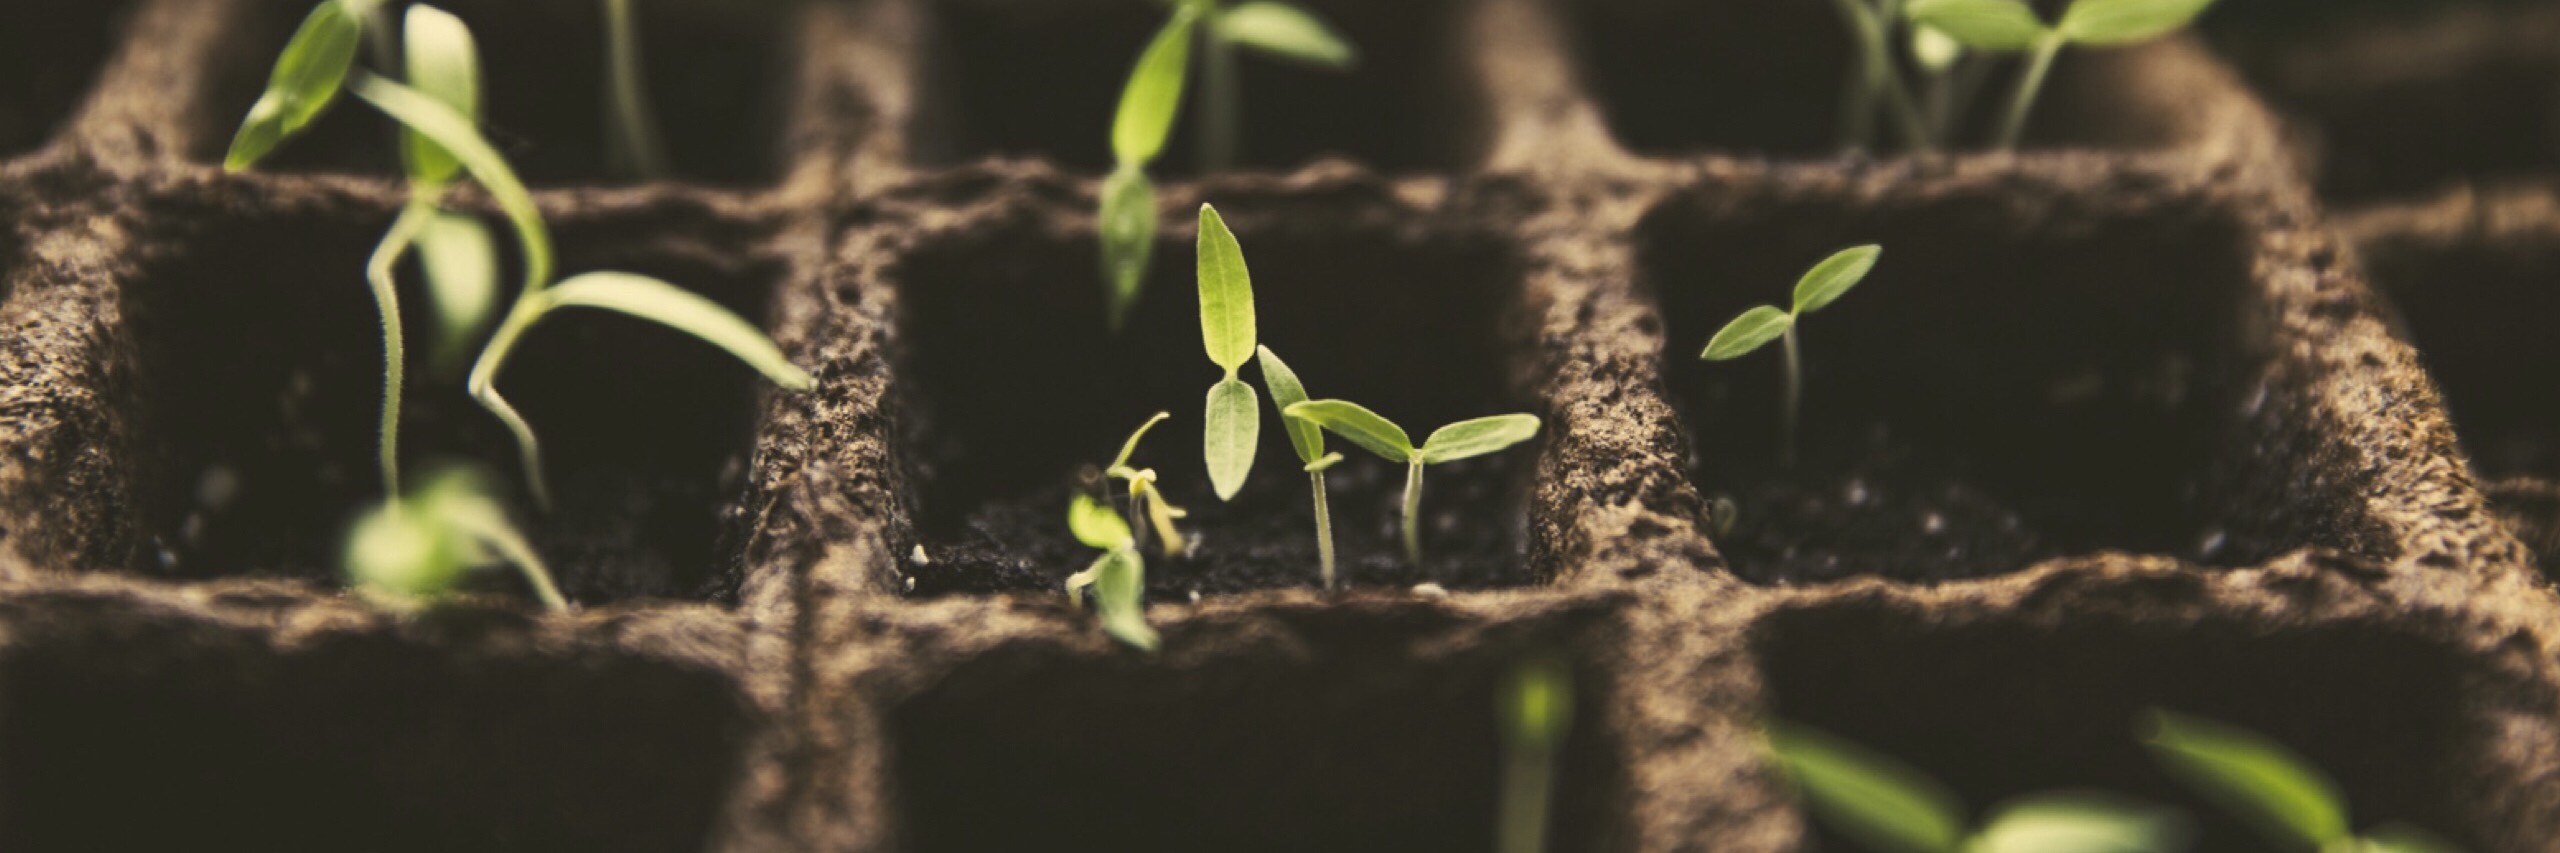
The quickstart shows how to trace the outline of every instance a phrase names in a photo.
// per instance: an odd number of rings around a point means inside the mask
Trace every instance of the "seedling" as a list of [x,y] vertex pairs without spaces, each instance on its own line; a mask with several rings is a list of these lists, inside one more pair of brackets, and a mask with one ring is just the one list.
[[1963,804],[1946,788],[1908,765],[1818,730],[1795,724],[1770,726],[1768,744],[1810,812],[1829,827],[1874,853],[2171,853],[2185,849],[2192,832],[2187,820],[2176,812],[2099,793],[2063,791],[2034,794],[2011,801],[1994,810],[1978,828],[1968,831]]
[[1128,510],[1131,519],[1142,523],[1134,526],[1142,550],[1144,533],[1151,526],[1158,534],[1162,553],[1168,557],[1180,556],[1186,549],[1185,541],[1174,521],[1188,516],[1185,511],[1166,500],[1157,484],[1158,476],[1154,470],[1133,468],[1130,462],[1139,444],[1151,428],[1170,417],[1169,413],[1158,413],[1139,427],[1125,442],[1119,454],[1104,471],[1105,476],[1126,483]]
[[1907,148],[1924,154],[1932,148],[1932,134],[1927,120],[1905,86],[1891,49],[1895,10],[1903,0],[1833,0],[1855,46],[1842,122],[1843,146],[1858,150],[1872,143],[1875,112],[1881,107],[1891,116]]
[[1213,487],[1220,500],[1231,500],[1240,491],[1252,468],[1259,442],[1258,400],[1252,387],[1239,379],[1238,371],[1255,356],[1258,332],[1250,278],[1239,244],[1214,207],[1202,205],[1197,240],[1198,283],[1202,333],[1207,354],[1226,374],[1208,392],[1204,430],[1204,457]]
[[389,498],[363,515],[352,529],[344,559],[349,577],[359,592],[397,606],[411,606],[446,597],[468,571],[510,563],[521,571],[543,605],[556,613],[570,609],[538,555],[512,523],[486,477],[468,468],[445,468],[429,472],[410,493]]
[[1104,278],[1109,288],[1109,322],[1116,331],[1142,292],[1156,232],[1156,190],[1145,172],[1166,145],[1186,87],[1194,39],[1202,44],[1205,85],[1210,89],[1200,134],[1202,171],[1223,172],[1232,161],[1241,116],[1233,63],[1236,46],[1321,67],[1348,68],[1354,60],[1351,47],[1311,14],[1290,4],[1256,0],[1225,8],[1220,0],[1169,0],[1171,16],[1142,52],[1119,100],[1111,132],[1116,166],[1102,186],[1098,217]]
[[2352,832],[2345,801],[2335,784],[2297,754],[2262,736],[2235,726],[2153,708],[2137,722],[2141,740],[2168,771],[2259,832],[2278,850],[2306,853],[2455,853],[2456,847],[2423,831],[2404,826],[2388,826],[2360,838]]
[[1872,271],[1882,251],[1880,246],[1868,245],[1840,251],[1808,270],[1795,286],[1791,311],[1765,305],[1746,310],[1715,334],[1701,354],[1702,360],[1722,362],[1747,355],[1774,341],[1782,341],[1785,358],[1785,388],[1781,411],[1782,463],[1791,465],[1795,456],[1795,442],[1802,395],[1802,360],[1796,329],[1802,317],[1828,306],[1862,281]]
[[667,173],[666,159],[653,112],[646,97],[636,22],[631,0],[603,0],[607,39],[607,107],[608,139],[613,141],[608,155],[630,172],[644,179],[657,179]]
[[1358,404],[1340,400],[1320,400],[1293,404],[1285,409],[1285,415],[1315,424],[1391,462],[1406,464],[1408,475],[1404,493],[1402,527],[1403,540],[1408,562],[1420,564],[1423,558],[1419,529],[1419,512],[1425,466],[1491,454],[1532,439],[1542,426],[1538,418],[1528,414],[1513,414],[1479,418],[1448,425],[1434,432],[1420,448],[1416,448],[1402,428]]
[[2024,0],[1910,0],[1906,12],[1912,22],[1943,33],[1972,50],[1994,53],[2028,53],[2031,57],[2004,113],[1997,140],[2000,149],[2016,148],[2038,94],[2062,48],[2072,45],[2091,47],[2124,45],[2151,40],[2185,27],[2215,0],[2074,0],[2057,24],[2047,26]]
[[1071,499],[1067,520],[1071,531],[1081,543],[1104,552],[1085,570],[1069,577],[1064,588],[1071,601],[1081,608],[1085,590],[1091,588],[1104,632],[1135,648],[1153,652],[1158,646],[1158,636],[1144,618],[1144,561],[1130,523],[1094,495],[1079,493]]
[[1282,420],[1292,445],[1311,481],[1321,577],[1326,588],[1333,589],[1336,579],[1336,564],[1324,473],[1344,459],[1340,453],[1326,453],[1322,429],[1313,424],[1286,416],[1287,407],[1308,401],[1308,395],[1296,374],[1267,346],[1258,348],[1258,360],[1275,408],[1282,413]]
[[1540,653],[1520,662],[1505,681],[1498,701],[1504,739],[1504,777],[1498,841],[1500,853],[1539,853],[1546,848],[1558,761],[1573,718],[1574,690],[1571,666],[1560,654]]

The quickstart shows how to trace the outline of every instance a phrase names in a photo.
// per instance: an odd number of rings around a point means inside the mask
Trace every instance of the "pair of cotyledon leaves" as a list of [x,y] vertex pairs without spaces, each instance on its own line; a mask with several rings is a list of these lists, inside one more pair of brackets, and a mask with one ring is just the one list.
[[[1103,552],[1087,569],[1068,578],[1065,589],[1071,601],[1081,601],[1084,589],[1092,588],[1102,629],[1132,647],[1151,652],[1158,647],[1159,637],[1144,619],[1144,560],[1137,547],[1134,530],[1123,516],[1103,499],[1080,491],[1071,500],[1068,515],[1069,530],[1082,543]],[[1140,426],[1127,440],[1108,470],[1126,472],[1140,442],[1152,427],[1169,416],[1160,413]],[[1141,483],[1152,480],[1152,476],[1130,471],[1131,489],[1153,489]],[[1161,495],[1150,494],[1142,499],[1152,501],[1151,508],[1163,508]]]
[[1968,47],[1989,51],[2024,51],[2055,39],[2068,43],[2092,46],[2119,45],[2148,40],[2185,26],[2215,0],[2075,0],[2057,23],[2048,26],[2024,0],[1912,0],[1905,13],[1913,21],[1948,36]]
[[1712,337],[1701,356],[1703,360],[1722,361],[1746,355],[1785,335],[1803,315],[1815,312],[1835,302],[1867,277],[1880,259],[1882,248],[1876,245],[1865,245],[1838,252],[1813,267],[1801,277],[1794,290],[1791,310],[1764,305],[1750,309],[1738,316]]

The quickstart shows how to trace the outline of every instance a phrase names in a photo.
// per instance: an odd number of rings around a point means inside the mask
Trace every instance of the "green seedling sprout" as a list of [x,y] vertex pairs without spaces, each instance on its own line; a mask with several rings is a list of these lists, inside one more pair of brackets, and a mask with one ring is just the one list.
[[1905,12],[1912,22],[1943,33],[1972,50],[1996,53],[2028,53],[2030,57],[2002,119],[1996,144],[2003,150],[2016,148],[2037,96],[2057,57],[2065,46],[2103,47],[2144,42],[2185,27],[2215,0],[2074,0],[2057,24],[2047,26],[2024,0],[1911,0]]
[[1250,278],[1238,241],[1212,206],[1202,205],[1197,240],[1199,302],[1204,345],[1210,360],[1224,370],[1224,376],[1208,392],[1204,430],[1204,457],[1213,487],[1221,501],[1230,500],[1241,490],[1251,470],[1259,444],[1258,399],[1252,387],[1239,379],[1238,372],[1256,354],[1258,333]]
[[1081,606],[1085,589],[1092,589],[1103,630],[1131,647],[1152,652],[1158,647],[1158,636],[1144,618],[1144,562],[1131,525],[1101,499],[1080,492],[1071,501],[1067,520],[1071,531],[1081,543],[1104,552],[1085,570],[1069,577],[1064,588],[1071,601]]
[[1574,717],[1574,685],[1571,667],[1562,655],[1541,652],[1519,663],[1507,678],[1497,699],[1504,737],[1504,778],[1497,847],[1501,853],[1539,853],[1546,848],[1559,758]]
[[1892,54],[1893,27],[1899,19],[1898,9],[1903,0],[1833,0],[1855,46],[1842,119],[1843,146],[1854,150],[1866,148],[1872,141],[1874,115],[1879,106],[1889,114],[1908,149],[1924,154],[1933,148],[1929,122],[1905,86]]
[[1413,445],[1404,429],[1362,406],[1343,400],[1320,400],[1293,404],[1284,410],[1285,415],[1315,424],[1386,460],[1407,465],[1402,522],[1403,543],[1408,561],[1419,566],[1423,558],[1419,528],[1420,503],[1425,466],[1495,453],[1534,438],[1542,424],[1537,417],[1525,414],[1490,416],[1447,425],[1434,432],[1419,449]]
[[1160,412],[1141,425],[1125,442],[1119,454],[1104,472],[1107,477],[1125,483],[1128,491],[1128,510],[1132,519],[1143,523],[1133,526],[1143,550],[1143,532],[1151,526],[1159,536],[1161,552],[1168,557],[1180,556],[1186,549],[1185,541],[1174,522],[1187,516],[1187,512],[1166,500],[1157,484],[1158,476],[1154,470],[1134,468],[1129,464],[1139,444],[1151,428],[1171,416]]
[[1796,724],[1776,724],[1768,732],[1769,747],[1809,811],[1829,827],[1874,853],[2171,853],[2185,849],[2193,830],[2178,813],[2100,793],[2064,791],[2034,794],[2011,801],[1994,810],[1978,829],[1968,830],[1962,804],[1947,788],[1903,763],[1818,730]]
[[1747,355],[1774,341],[1782,341],[1785,355],[1785,388],[1781,411],[1782,463],[1791,464],[1795,457],[1795,442],[1802,395],[1802,361],[1796,328],[1802,317],[1828,306],[1862,281],[1870,273],[1881,255],[1880,246],[1868,245],[1840,251],[1808,270],[1795,287],[1791,311],[1765,305],[1746,310],[1715,334],[1701,354],[1701,360],[1722,362]]
[[570,609],[538,555],[512,523],[485,476],[466,467],[432,470],[408,493],[391,497],[364,514],[353,527],[344,558],[350,580],[362,594],[398,606],[414,606],[448,596],[467,571],[510,563],[520,570],[544,606],[555,613]]
[[1308,395],[1296,374],[1267,346],[1258,348],[1258,360],[1275,408],[1282,413],[1282,421],[1294,449],[1311,481],[1321,575],[1325,588],[1332,589],[1336,582],[1336,562],[1324,474],[1343,459],[1342,454],[1326,452],[1322,429],[1303,420],[1287,417],[1287,407],[1308,401]]
[[2137,720],[2140,738],[2166,770],[2258,831],[2277,850],[2304,853],[2456,853],[2453,845],[2415,828],[2393,825],[2361,837],[2353,833],[2343,795],[2332,782],[2301,757],[2272,740],[2235,726],[2154,708]]
[[1171,0],[1171,15],[1141,54],[1123,90],[1110,132],[1116,166],[1101,187],[1097,221],[1110,324],[1116,331],[1141,294],[1157,228],[1156,190],[1145,170],[1160,156],[1171,134],[1187,84],[1195,39],[1202,44],[1205,84],[1210,90],[1201,133],[1203,172],[1225,171],[1232,158],[1240,115],[1233,66],[1233,47],[1243,47],[1314,65],[1345,69],[1354,61],[1351,47],[1311,14],[1288,4],[1258,0],[1226,8],[1217,0]]
[[646,97],[638,35],[632,0],[603,0],[607,39],[608,91],[606,95],[608,139],[612,140],[609,156],[630,172],[644,179],[657,179],[667,174],[667,161],[652,110]]
[[[524,283],[514,303],[494,329],[465,381],[468,393],[510,429],[518,444],[529,490],[543,509],[551,505],[536,434],[494,385],[515,347],[534,326],[557,310],[582,307],[611,310],[671,327],[724,349],[787,389],[808,390],[815,380],[792,364],[758,328],[712,301],[658,280],[627,273],[597,271],[554,283],[555,257],[550,235],[530,192],[477,129],[475,118],[451,101],[468,88],[466,106],[476,104],[477,74],[467,52],[468,33],[456,19],[423,5],[411,8],[410,26],[427,25],[411,39],[413,75],[427,89],[415,88],[351,67],[356,45],[373,4],[364,0],[328,0],[313,12],[284,51],[266,91],[251,111],[225,160],[228,170],[249,169],[286,139],[305,130],[344,89],[391,117],[407,130],[405,149],[413,180],[438,198],[449,181],[466,172],[491,194],[512,225],[523,255]],[[428,241],[430,277],[486,267],[482,253],[444,248],[461,242],[459,226],[437,226],[439,216],[405,213],[373,263],[375,296],[384,316],[387,370],[382,459],[387,483],[396,483],[396,428],[402,343],[395,303],[387,294],[388,268],[411,239]],[[438,305],[471,303],[467,286],[438,294]]]

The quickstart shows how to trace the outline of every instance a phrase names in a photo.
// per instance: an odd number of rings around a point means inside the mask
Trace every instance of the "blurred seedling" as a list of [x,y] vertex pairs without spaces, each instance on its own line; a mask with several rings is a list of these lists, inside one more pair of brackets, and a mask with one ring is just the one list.
[[2360,838],[2352,831],[2345,799],[2334,783],[2307,761],[2273,740],[2240,727],[2154,708],[2137,720],[2140,738],[2165,769],[2262,835],[2274,850],[2302,853],[2455,853],[2455,846],[2423,831],[2407,826],[2386,826]]
[[2057,24],[2047,25],[2024,0],[1910,0],[1904,12],[1915,25],[1938,32],[1969,49],[1987,53],[2028,53],[2028,63],[2004,112],[1995,142],[2001,150],[2014,149],[2020,140],[2037,97],[2057,57],[2066,46],[2099,47],[2127,45],[2152,40],[2183,28],[2209,7],[2215,0],[2073,0]]
[[1321,577],[1325,588],[1332,589],[1336,582],[1336,562],[1325,477],[1326,472],[1343,459],[1341,453],[1326,453],[1322,429],[1314,424],[1285,415],[1288,407],[1308,401],[1308,396],[1299,378],[1268,346],[1262,346],[1257,352],[1265,384],[1282,419],[1293,449],[1300,459],[1311,483]]
[[351,530],[344,558],[349,579],[360,593],[395,606],[417,606],[448,597],[468,572],[506,564],[516,566],[543,605],[554,613],[570,609],[536,552],[510,520],[486,477],[474,469],[450,467],[431,470],[407,493],[393,496],[364,513]]
[[647,98],[633,0],[603,0],[603,11],[607,40],[607,81],[606,104],[610,158],[627,172],[644,179],[656,179],[668,174],[667,160],[652,109]]
[[[1129,646],[1151,652],[1158,647],[1158,636],[1144,619],[1144,563],[1138,529],[1111,507],[1109,495],[1080,491],[1071,500],[1068,512],[1069,531],[1083,544],[1103,552],[1088,568],[1069,577],[1064,588],[1071,601],[1081,608],[1088,588],[1092,591],[1102,630]],[[1150,427],[1169,416],[1159,413],[1136,430],[1109,469],[1108,476],[1129,484],[1131,513],[1159,526],[1169,556],[1180,551],[1179,535],[1172,524],[1181,511],[1165,503],[1154,487],[1154,472],[1134,470],[1127,464]]]
[[1802,396],[1802,358],[1796,329],[1802,317],[1825,308],[1863,281],[1876,265],[1882,251],[1879,246],[1869,245],[1840,251],[1811,268],[1796,285],[1790,310],[1764,305],[1744,311],[1715,334],[1701,354],[1701,360],[1722,362],[1748,355],[1775,341],[1782,341],[1785,358],[1785,386],[1781,409],[1781,463],[1793,464]]
[[1504,772],[1497,844],[1500,853],[1538,853],[1546,849],[1560,757],[1574,716],[1574,685],[1570,664],[1560,653],[1544,652],[1531,655],[1512,670],[1499,691],[1498,702],[1504,742]]
[[1186,544],[1175,522],[1187,516],[1186,512],[1165,499],[1158,485],[1158,474],[1152,469],[1133,468],[1130,463],[1137,447],[1151,428],[1170,417],[1170,413],[1158,413],[1140,426],[1125,442],[1119,454],[1103,473],[1107,478],[1125,483],[1128,511],[1132,520],[1140,523],[1133,525],[1138,547],[1143,549],[1145,532],[1151,527],[1159,538],[1161,552],[1167,557],[1179,556],[1186,550]]
[[1444,426],[1433,433],[1419,449],[1413,445],[1404,429],[1366,408],[1343,400],[1319,400],[1292,404],[1284,410],[1285,416],[1315,424],[1386,460],[1407,465],[1407,479],[1403,498],[1402,537],[1408,561],[1419,566],[1423,559],[1419,523],[1424,467],[1498,452],[1536,437],[1542,422],[1534,415],[1514,414],[1478,418]]
[[1993,810],[1978,828],[1968,829],[1964,805],[1941,784],[1903,763],[1827,733],[1801,725],[1782,723],[1769,726],[1767,743],[1807,809],[1827,827],[1873,853],[2172,853],[2186,849],[2193,829],[2178,812],[2096,792],[2061,791],[2033,794],[2013,800]]

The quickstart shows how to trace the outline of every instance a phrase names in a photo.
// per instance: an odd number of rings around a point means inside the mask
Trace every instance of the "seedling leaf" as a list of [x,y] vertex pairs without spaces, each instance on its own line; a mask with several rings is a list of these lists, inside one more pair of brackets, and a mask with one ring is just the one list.
[[1340,452],[1329,452],[1322,457],[1306,464],[1303,469],[1309,473],[1322,473],[1328,471],[1343,461],[1345,457]]
[[1293,371],[1266,345],[1256,349],[1265,385],[1270,392],[1275,409],[1283,414],[1283,423],[1295,451],[1303,463],[1307,463],[1311,472],[1323,470],[1311,467],[1325,455],[1322,428],[1314,424],[1286,416],[1287,407],[1309,400],[1302,383]]
[[272,71],[267,88],[251,108],[225,157],[225,170],[238,172],[252,167],[288,137],[298,133],[327,110],[334,101],[350,71],[363,36],[363,12],[345,0],[324,0],[313,9],[287,44]]
[[566,279],[542,294],[555,307],[588,307],[615,311],[661,324],[692,335],[725,350],[785,388],[802,392],[815,386],[814,378],[791,362],[761,330],[715,302],[662,281],[630,273],[595,272]]
[[416,247],[439,323],[438,360],[450,363],[464,356],[472,339],[484,331],[497,308],[499,271],[493,237],[477,219],[466,215],[442,212],[434,213],[417,236]]
[[2185,26],[2212,4],[2215,0],[2077,0],[2063,15],[2057,29],[2071,42],[2094,46],[2118,45],[2149,40]]
[[2385,827],[2367,836],[2363,840],[2367,853],[2460,853],[2460,848],[2432,834],[2412,827],[2395,825]]
[[1258,397],[1251,386],[1235,378],[1226,378],[1212,387],[1207,398],[1204,452],[1213,488],[1221,500],[1231,500],[1242,488],[1251,470],[1259,442]]
[[1879,245],[1866,245],[1843,250],[1834,254],[1807,271],[1797,284],[1793,295],[1794,313],[1800,316],[1818,311],[1832,303],[1865,279],[1877,264],[1882,250]]
[[1127,466],[1145,435],[1157,424],[1170,418],[1170,412],[1159,412],[1146,421],[1131,434],[1114,460],[1106,470],[1123,468]]
[[1349,68],[1354,62],[1354,51],[1348,43],[1308,11],[1285,3],[1258,0],[1235,5],[1216,18],[1217,35],[1224,41],[1282,58],[1335,69]]
[[1746,355],[1785,335],[1795,320],[1789,313],[1773,306],[1758,306],[1737,317],[1715,335],[1701,354],[1701,359],[1709,361],[1726,361]]
[[536,290],[549,283],[554,264],[553,243],[531,194],[499,153],[480,134],[470,119],[438,101],[400,84],[359,71],[346,84],[354,94],[453,154],[501,207],[516,230],[524,255],[527,291]]
[[349,536],[345,560],[350,579],[358,589],[396,599],[429,599],[449,591],[466,568],[466,554],[456,548],[454,540],[412,505],[401,501],[388,501],[367,511],[358,521]]
[[1142,53],[1122,94],[1111,135],[1118,163],[1141,167],[1159,155],[1170,133],[1185,86],[1193,34],[1199,11],[1195,4],[1182,3]]
[[[475,123],[480,115],[481,85],[475,41],[469,29],[454,15],[421,3],[409,8],[404,26],[407,81],[412,88],[442,103]],[[451,153],[412,129],[403,133],[403,153],[413,182],[426,186],[440,186],[452,180],[462,167]]]
[[1095,563],[1092,570],[1095,574],[1094,589],[1101,626],[1106,633],[1135,648],[1152,652],[1158,648],[1158,634],[1145,622],[1143,597],[1144,571],[1143,559],[1134,548],[1123,547],[1110,550]]
[[1522,413],[1481,418],[1451,424],[1434,431],[1418,453],[1425,464],[1436,464],[1490,454],[1534,438],[1541,426],[1540,419]]
[[2049,31],[2028,5],[2018,0],[1912,0],[1905,13],[1911,21],[1942,32],[1968,47],[1989,51],[2021,51],[2032,47],[2047,38]]
[[1320,400],[1290,405],[1283,415],[1312,422],[1389,461],[1409,464],[1415,457],[1415,451],[1406,432],[1390,421],[1355,403],[1339,400]]
[[1960,806],[1953,796],[1931,780],[1902,763],[1818,731],[1800,726],[1772,725],[1768,739],[1780,763],[1795,781],[1809,808],[1837,830],[1872,849],[1886,853],[1955,853],[1963,833]]
[[1963,45],[1943,31],[1928,25],[1917,25],[1912,28],[1911,39],[1911,52],[1917,64],[1932,74],[1944,74],[1963,56]]
[[2292,751],[2257,734],[2233,726],[2154,708],[2142,719],[2143,741],[2170,772],[2217,801],[2279,845],[2323,848],[2350,837],[2342,796],[2333,784]]
[[1110,287],[1108,313],[1110,328],[1119,329],[1141,294],[1155,244],[1158,223],[1155,187],[1138,166],[1123,164],[1104,181],[1098,224],[1105,280]]
[[1078,493],[1071,500],[1068,517],[1069,529],[1081,543],[1098,550],[1111,550],[1133,545],[1134,533],[1126,520],[1110,507],[1088,494]]
[[1257,335],[1255,309],[1249,273],[1237,240],[1214,208],[1204,203],[1200,211],[1197,247],[1197,271],[1203,338],[1208,357],[1231,376],[1255,355]]
[[1997,809],[1984,826],[1964,847],[1964,853],[2170,853],[2183,849],[2193,830],[2176,812],[2095,793],[2063,793],[2032,796]]

